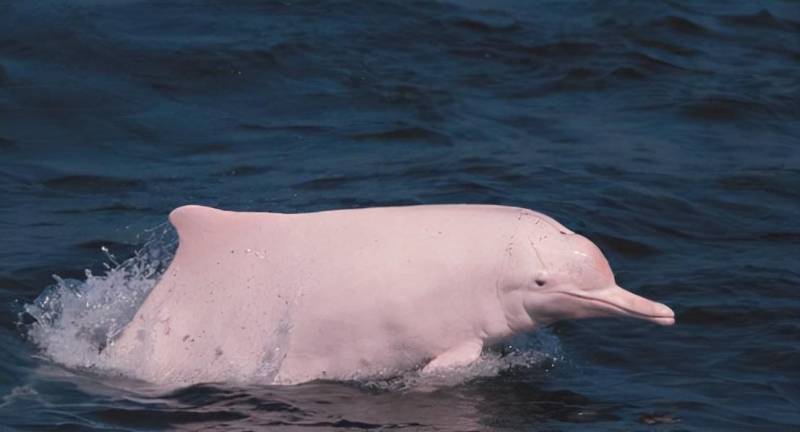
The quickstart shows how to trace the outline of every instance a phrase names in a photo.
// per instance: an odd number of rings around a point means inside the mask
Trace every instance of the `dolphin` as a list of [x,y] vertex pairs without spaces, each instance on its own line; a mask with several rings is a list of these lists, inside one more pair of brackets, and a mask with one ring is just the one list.
[[631,317],[666,326],[674,323],[673,310],[619,287],[604,255],[589,239],[574,233],[549,216],[523,208],[467,204],[386,207],[293,214],[225,211],[193,204],[172,210],[169,219],[178,232],[179,244],[174,258],[131,321],[102,353],[136,377],[153,383],[179,386],[207,382],[237,381],[294,384],[319,379],[343,380],[390,375],[417,368],[429,373],[468,365],[478,359],[484,347],[559,320],[598,317]]

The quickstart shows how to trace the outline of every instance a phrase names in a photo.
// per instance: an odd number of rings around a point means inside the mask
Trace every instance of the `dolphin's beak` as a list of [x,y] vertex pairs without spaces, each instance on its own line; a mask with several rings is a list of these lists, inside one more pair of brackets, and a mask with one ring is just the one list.
[[595,291],[591,293],[591,297],[586,297],[602,309],[606,309],[610,315],[622,315],[634,318],[648,320],[661,325],[672,325],[675,321],[674,313],[668,306],[650,300],[632,293],[616,285],[599,291]]

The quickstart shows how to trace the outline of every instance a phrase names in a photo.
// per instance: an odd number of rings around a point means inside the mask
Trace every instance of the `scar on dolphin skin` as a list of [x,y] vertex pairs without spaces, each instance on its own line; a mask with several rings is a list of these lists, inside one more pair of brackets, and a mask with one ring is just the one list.
[[[550,226],[557,231],[561,232],[562,230],[553,224],[541,217],[526,209],[521,209],[518,216],[518,221],[521,223],[523,217],[531,217],[535,219],[534,224],[538,225],[540,221],[543,222]],[[538,249],[531,238],[528,236],[528,241],[535,253],[539,262],[544,270],[547,270],[547,266],[541,256]],[[512,242],[516,233],[519,229],[519,223],[514,235],[512,235]]]
[[535,224],[539,225],[538,224],[539,222],[543,222],[550,226],[554,229],[560,233],[564,234],[568,234],[563,228],[558,226],[551,221],[546,218],[541,216],[530,210],[526,209],[521,209],[518,216],[518,221],[522,221],[521,220],[523,216],[535,218],[536,220]]
[[540,254],[538,249],[531,238],[529,236],[528,240],[536,255],[539,262],[544,270],[547,270],[547,267],[545,263]]
[[[544,218],[527,209],[520,209],[516,218],[517,222],[514,231],[509,238],[509,242],[504,250],[506,254],[506,259],[501,266],[501,271],[496,281],[496,289],[498,289],[503,275],[507,266],[507,262],[510,258],[513,252],[516,236],[521,227],[523,218],[527,217],[536,219],[535,220],[534,224],[538,226],[539,222],[543,222],[559,232],[563,232],[563,230],[548,221]],[[533,249],[543,269],[548,270],[539,252],[532,239],[528,237],[529,243]]]

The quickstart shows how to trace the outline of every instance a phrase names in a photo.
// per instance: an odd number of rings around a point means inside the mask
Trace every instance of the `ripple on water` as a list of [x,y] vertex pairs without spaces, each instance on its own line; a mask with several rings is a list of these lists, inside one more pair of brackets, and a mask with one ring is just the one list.
[[80,193],[117,193],[140,189],[144,187],[145,183],[139,179],[93,175],[67,175],[46,180],[42,183],[47,188],[60,191],[64,191]]

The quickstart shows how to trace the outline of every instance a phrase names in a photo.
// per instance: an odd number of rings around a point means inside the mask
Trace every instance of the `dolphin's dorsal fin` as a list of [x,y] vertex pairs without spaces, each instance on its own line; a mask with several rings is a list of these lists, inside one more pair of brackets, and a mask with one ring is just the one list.
[[177,208],[172,211],[169,216],[170,223],[176,228],[180,241],[183,243],[193,238],[203,237],[207,234],[213,231],[226,219],[230,212],[208,207],[196,205],[186,205]]

